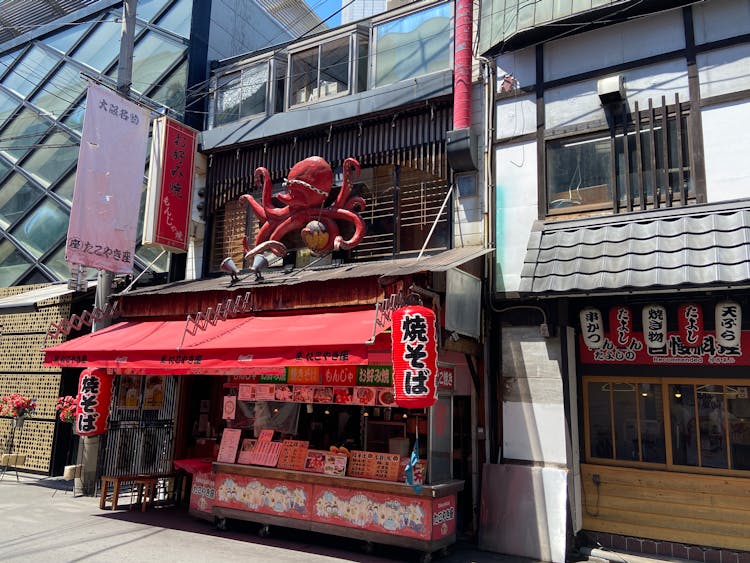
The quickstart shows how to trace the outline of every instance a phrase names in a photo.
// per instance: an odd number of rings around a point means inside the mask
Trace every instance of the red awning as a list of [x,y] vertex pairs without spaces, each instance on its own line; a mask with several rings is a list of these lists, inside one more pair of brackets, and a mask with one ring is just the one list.
[[76,338],[45,350],[45,364],[67,367],[101,367],[128,373],[189,374],[225,374],[274,373],[273,368],[279,369],[289,366],[363,365],[368,363],[368,342],[388,327],[376,327],[374,310],[350,312],[268,317],[249,317],[221,320],[201,330],[186,331],[186,321],[123,322],[93,333]]

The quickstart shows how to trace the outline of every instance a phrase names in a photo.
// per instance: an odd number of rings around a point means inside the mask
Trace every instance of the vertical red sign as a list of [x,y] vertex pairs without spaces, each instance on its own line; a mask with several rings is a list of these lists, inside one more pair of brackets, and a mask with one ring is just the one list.
[[152,148],[146,215],[144,222],[143,244],[159,246],[172,252],[187,252],[190,221],[194,166],[197,138],[197,131],[166,117],[162,117],[154,121],[154,144]]
[[74,432],[80,436],[93,436],[105,433],[107,429],[107,422],[112,394],[114,376],[107,374],[105,369],[84,369],[79,376],[78,403],[76,409],[76,419],[74,425]]
[[454,366],[438,365],[437,388],[440,390],[454,390],[455,384],[455,370]]
[[456,526],[456,495],[449,496],[433,500],[432,511],[432,536],[433,540],[449,536],[455,532]]

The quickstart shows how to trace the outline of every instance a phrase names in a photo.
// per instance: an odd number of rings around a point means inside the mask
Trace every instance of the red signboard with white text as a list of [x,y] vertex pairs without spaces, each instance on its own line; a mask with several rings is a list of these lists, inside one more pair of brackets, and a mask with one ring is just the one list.
[[143,244],[157,246],[170,251],[181,253],[187,251],[190,221],[194,166],[197,138],[197,131],[167,117],[161,117],[154,121],[146,213],[144,221]]

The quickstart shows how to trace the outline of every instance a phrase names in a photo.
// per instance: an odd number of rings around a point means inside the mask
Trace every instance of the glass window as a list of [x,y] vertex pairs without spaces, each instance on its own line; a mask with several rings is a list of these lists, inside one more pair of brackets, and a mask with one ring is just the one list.
[[61,122],[72,129],[81,133],[82,131],[82,127],[85,114],[85,99],[83,99]]
[[156,24],[159,27],[186,38],[190,37],[190,33],[192,14],[192,0],[177,0],[164,16],[160,17]]
[[382,86],[417,76],[450,68],[452,57],[452,11],[451,4],[443,4],[404,17],[375,26],[373,32],[375,43],[374,61],[375,65],[374,86]]
[[[706,384],[686,382],[651,383],[610,381],[605,378],[583,378],[586,387],[587,437],[587,458],[592,459],[608,459],[616,461],[656,463],[674,466],[721,470],[750,470],[750,386],[721,383]],[[609,439],[614,439],[615,447],[614,456],[609,445]],[[667,449],[665,437],[669,431],[671,448]],[[610,420],[616,425],[612,433]]]
[[54,35],[43,40],[45,44],[59,51],[64,54],[71,48],[90,27],[92,23],[89,22],[69,27],[59,32]]
[[54,273],[58,280],[67,280],[70,276],[70,270],[65,258],[65,252],[66,248],[64,244],[63,244],[44,261],[45,266],[51,270]]
[[171,68],[184,55],[186,48],[182,45],[176,43],[153,32],[149,32],[135,45],[133,60],[133,88],[140,92],[145,92],[160,81],[165,71]]
[[1,159],[0,160],[0,180],[2,180],[5,176],[7,172],[11,169],[11,166]]
[[120,16],[113,11],[105,20],[97,23],[95,28],[77,48],[73,53],[73,57],[76,61],[86,64],[100,72],[109,67],[119,54],[122,25],[119,21]]
[[56,194],[70,204],[72,201],[74,191],[75,181],[75,173],[70,174],[52,190]]
[[[10,95],[0,91],[0,128],[9,117],[10,117],[20,104],[18,100]],[[0,145],[3,144],[0,138]]]
[[12,235],[23,245],[25,249],[37,258],[42,256],[66,236],[68,224],[68,213],[51,199],[46,199],[12,231]]
[[81,96],[86,88],[86,82],[80,77],[80,71],[67,62],[60,67],[35,95],[31,100],[33,104],[58,118]]
[[18,173],[14,173],[6,179],[0,187],[0,225],[6,227],[18,220],[44,193]]
[[77,161],[79,149],[79,144],[64,133],[56,133],[52,135],[23,162],[23,168],[43,186],[48,187],[56,181],[61,175],[69,170]]
[[149,22],[155,14],[159,12],[168,1],[169,0],[139,0],[136,11],[136,18]]
[[23,109],[5,128],[0,135],[0,153],[15,162],[28,152],[48,129],[51,125],[47,121],[28,109]]
[[296,105],[349,92],[350,44],[350,40],[348,36],[290,55],[291,93],[290,105]]
[[591,456],[597,458],[613,458],[613,451],[611,417],[611,385],[600,382],[593,382],[588,384],[589,424],[590,448]]
[[266,109],[268,73],[268,63],[264,62],[258,65],[244,69],[241,73],[235,73],[218,78],[216,97],[216,106],[214,116],[214,127],[245,117],[265,113]]
[[0,56],[0,77],[2,77],[10,67],[20,54],[20,50],[13,52]]
[[0,243],[0,286],[5,287],[9,287],[15,284],[15,282],[21,278],[31,265],[31,263],[14,245],[7,240],[2,240]]
[[3,78],[2,84],[25,98],[38,84],[43,82],[46,76],[59,59],[36,45],[29,49],[26,53],[17,63],[9,74]]
[[148,95],[151,99],[181,114],[185,112],[187,72],[187,61],[178,67],[171,75],[166,82],[153,92]]
[[547,190],[548,210],[551,214],[589,211],[593,209],[613,209],[616,200],[618,209],[627,209],[629,202],[632,207],[648,208],[661,205],[670,205],[695,199],[689,166],[687,115],[667,118],[667,136],[659,110],[653,126],[641,119],[638,135],[633,125],[636,114],[629,117],[628,131],[623,135],[622,126],[614,136],[615,163],[612,162],[612,134],[608,131],[549,140],[546,145]]

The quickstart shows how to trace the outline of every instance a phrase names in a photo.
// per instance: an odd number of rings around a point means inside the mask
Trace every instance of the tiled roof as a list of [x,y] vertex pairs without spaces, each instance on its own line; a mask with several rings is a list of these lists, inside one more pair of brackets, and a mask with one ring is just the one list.
[[566,294],[588,292],[744,284],[750,282],[750,199],[719,204],[701,205],[629,214],[625,216],[601,217],[559,222],[537,222],[532,230],[521,275],[520,292],[528,294]]

